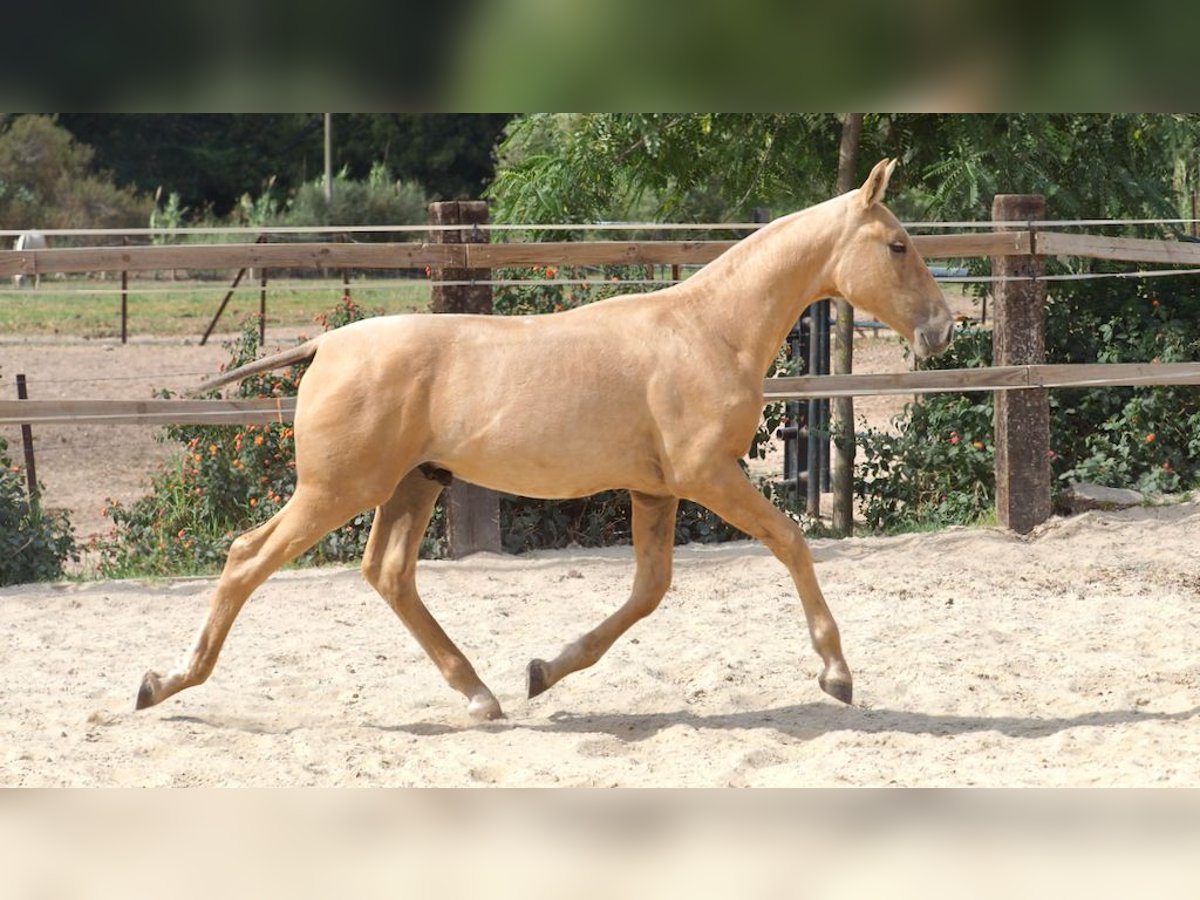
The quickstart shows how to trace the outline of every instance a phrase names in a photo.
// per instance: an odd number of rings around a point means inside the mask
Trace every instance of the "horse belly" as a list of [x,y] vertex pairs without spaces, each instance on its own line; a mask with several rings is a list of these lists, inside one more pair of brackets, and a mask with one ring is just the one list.
[[507,493],[548,499],[586,496],[606,489],[627,488],[650,492],[662,488],[662,472],[652,431],[632,415],[615,415],[584,407],[564,414],[551,408],[528,407],[517,410],[494,410],[488,419],[457,430],[458,438],[439,442],[437,464],[464,480]]

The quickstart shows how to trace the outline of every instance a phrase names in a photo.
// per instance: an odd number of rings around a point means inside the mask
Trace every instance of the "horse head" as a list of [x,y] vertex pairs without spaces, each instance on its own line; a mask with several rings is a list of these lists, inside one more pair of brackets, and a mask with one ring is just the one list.
[[844,225],[837,253],[833,278],[838,293],[859,309],[874,316],[905,337],[918,358],[937,355],[946,349],[953,335],[953,318],[942,292],[903,226],[883,204],[882,199],[897,161],[884,159],[877,163],[860,188],[843,195]]

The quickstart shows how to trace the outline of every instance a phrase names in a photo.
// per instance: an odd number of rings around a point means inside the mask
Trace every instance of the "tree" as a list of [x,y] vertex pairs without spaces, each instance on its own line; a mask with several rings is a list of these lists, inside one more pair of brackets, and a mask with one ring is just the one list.
[[834,116],[799,114],[538,114],[514,120],[500,148],[496,178],[487,194],[495,200],[497,221],[581,221],[619,217],[648,198],[654,216],[683,218],[701,209],[708,215],[746,221],[753,207],[765,205],[792,208],[809,204],[814,196],[828,195],[836,168],[838,124]]
[[[684,216],[697,193],[716,191],[727,220],[746,220],[754,206],[767,205],[780,212],[811,204],[834,193],[841,118],[831,114],[542,114],[521,117],[512,122],[499,149],[499,167],[490,194],[497,202],[497,216],[513,221],[579,221],[616,215],[645,197],[652,197],[658,216]],[[963,115],[866,114],[860,138],[860,163],[864,168],[886,155],[900,159],[889,202],[902,217],[989,218],[992,195],[1000,192],[1045,193],[1056,216],[1174,215],[1179,194],[1174,163],[1192,153],[1200,133],[1200,116],[1146,114],[1086,115],[1001,114]]]
[[52,117],[40,115],[24,115],[11,118],[0,131],[0,228],[61,228],[141,226],[145,223],[153,202],[131,189],[117,187],[107,172],[98,171],[94,165],[92,148],[79,142]]

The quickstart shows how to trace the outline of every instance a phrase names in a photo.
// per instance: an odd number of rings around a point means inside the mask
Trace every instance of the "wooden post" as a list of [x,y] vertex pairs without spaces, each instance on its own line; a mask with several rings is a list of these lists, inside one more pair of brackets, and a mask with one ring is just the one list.
[[259,322],[259,342],[260,350],[265,344],[265,329],[267,309],[267,289],[268,279],[266,267],[261,267],[260,272]]
[[[498,494],[455,478],[445,492],[446,532],[450,558],[459,558],[480,551],[501,552]],[[487,233],[471,226],[488,223],[488,206],[484,201],[450,201],[430,203],[429,222],[434,225],[465,225],[461,230],[437,231],[431,235],[431,243],[487,243]],[[493,310],[492,287],[486,284],[442,285],[434,283],[431,293],[431,308],[434,313],[462,313],[491,314]],[[488,269],[432,268],[430,273],[434,281],[488,281],[492,272]]]
[[[1049,403],[1045,388],[998,392],[995,401],[995,464],[997,517],[1000,524],[1024,535],[1050,516]],[[1019,280],[995,282],[993,323],[993,362],[994,366],[1040,364],[1045,362],[1045,314],[1046,292],[1043,261],[1036,254],[1036,232],[1031,241],[1031,256],[992,257],[993,275]],[[993,222],[1012,222],[1017,227],[1032,229],[1034,222],[1045,218],[1045,198],[1040,195],[996,195],[993,205]]]
[[123,344],[127,343],[127,337],[128,331],[127,327],[128,313],[127,309],[128,291],[128,272],[123,270],[121,273],[121,340]]
[[[36,506],[39,500],[39,493],[36,472],[32,431],[30,424],[22,424],[21,429],[27,484],[27,490],[31,505]],[[19,400],[27,400],[28,396],[26,378],[26,374],[20,373],[16,375],[16,383]]]
[[[853,534],[854,466],[856,450],[853,397],[835,398],[831,401],[831,431],[833,452],[832,467],[832,531],[839,536],[849,536]],[[858,153],[864,113],[850,113],[844,119],[839,152],[838,193],[847,192],[856,186]],[[836,319],[832,365],[832,374],[851,374],[853,369],[854,310],[844,297],[836,300]]]

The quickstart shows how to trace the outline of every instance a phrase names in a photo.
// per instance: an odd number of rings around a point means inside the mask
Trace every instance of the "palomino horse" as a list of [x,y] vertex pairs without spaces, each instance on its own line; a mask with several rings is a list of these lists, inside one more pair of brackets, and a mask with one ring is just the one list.
[[207,679],[229,630],[250,593],[273,572],[363,509],[378,507],[362,565],[366,580],[384,597],[478,720],[502,716],[499,702],[420,600],[414,580],[419,544],[448,475],[504,492],[539,498],[574,498],[617,487],[631,491],[636,569],[628,602],[550,660],[528,663],[528,695],[534,697],[574,671],[594,664],[631,624],[655,610],[671,581],[674,527],[679,497],[696,500],[748,535],[762,540],[790,571],[803,606],[814,648],[824,663],[819,686],[849,704],[853,687],[836,626],[817,582],[810,553],[799,527],[755,489],[739,466],[762,417],[764,375],[801,311],[817,298],[838,294],[903,334],[919,357],[941,352],[950,342],[953,320],[942,294],[899,221],[880,203],[895,162],[877,163],[861,188],[771,223],[734,246],[687,281],[649,294],[617,297],[561,313],[534,316],[404,315],[363,320],[225,374],[204,387],[312,358],[299,389],[295,421],[297,483],[293,496],[272,519],[234,540],[203,627],[183,664],[168,674],[146,673],[136,700],[140,710]]

